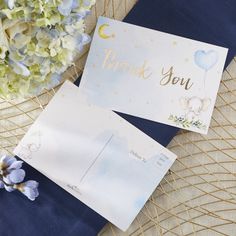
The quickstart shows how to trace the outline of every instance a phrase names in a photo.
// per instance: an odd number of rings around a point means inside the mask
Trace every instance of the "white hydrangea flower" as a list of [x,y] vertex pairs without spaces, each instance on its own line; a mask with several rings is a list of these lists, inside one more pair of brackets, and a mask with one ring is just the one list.
[[84,18],[95,3],[95,0],[4,0],[0,5],[0,79],[0,96],[8,99],[13,97],[35,95],[45,88],[49,88],[58,82],[61,77],[60,74],[73,64],[73,61],[77,55],[82,50],[84,45],[89,42],[90,38],[85,32]]

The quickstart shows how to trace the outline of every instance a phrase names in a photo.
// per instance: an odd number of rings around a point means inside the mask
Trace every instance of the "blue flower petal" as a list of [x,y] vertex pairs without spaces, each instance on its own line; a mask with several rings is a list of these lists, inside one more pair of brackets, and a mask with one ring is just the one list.
[[13,170],[9,173],[11,174],[8,174],[7,178],[12,182],[10,183],[19,183],[23,181],[25,176],[25,171],[21,169],[16,169],[18,170]]
[[91,41],[91,37],[87,34],[82,34],[82,43],[83,45],[87,44]]
[[4,188],[4,184],[0,179],[0,188]]
[[5,176],[7,177],[3,177],[4,184],[5,183],[10,185],[13,184],[9,178],[9,176]]
[[62,78],[62,76],[56,73],[53,73],[51,77],[51,79],[48,85],[48,87],[49,89],[54,87],[59,84]]
[[22,193],[26,196],[32,201],[33,201],[39,196],[38,187],[38,182],[31,180],[24,182],[23,184],[23,188]]
[[15,190],[12,186],[3,185],[5,186],[3,187],[5,187],[6,191],[11,192]]
[[16,161],[12,163],[7,169],[7,170],[20,169],[22,167],[23,161]]
[[6,155],[2,157],[0,161],[1,162],[5,164],[5,166],[9,167],[10,165],[16,161],[16,158],[15,157],[7,156]]
[[79,6],[79,1],[77,0],[73,0],[72,9],[80,7]]
[[[3,167],[0,171],[0,189],[6,188],[5,189],[6,191],[11,192],[17,189],[21,192],[32,201],[33,201],[39,196],[38,185],[39,185],[37,181],[31,180],[27,181],[24,183],[21,182],[24,180],[25,174],[25,170],[21,169],[23,162],[19,161],[15,158],[10,156],[3,156],[0,160],[0,167]],[[59,79],[59,75],[55,74],[55,80]]]
[[76,44],[76,48],[79,52],[80,51],[82,50],[84,45],[88,44],[91,40],[90,36],[86,34],[81,34],[79,33],[75,35]]
[[28,197],[28,199],[31,199],[29,200],[34,201],[39,194],[37,190],[34,190],[30,188],[25,188],[25,189],[23,193],[24,195]]
[[84,0],[83,2],[84,6],[88,6],[86,7],[90,6],[91,2],[91,0]]
[[33,180],[28,180],[30,181],[26,181],[24,184],[24,186],[32,188],[37,188],[39,184],[38,182]]
[[73,7],[73,0],[63,0],[62,2],[58,7],[59,12],[63,15],[66,16],[68,16],[70,14]]

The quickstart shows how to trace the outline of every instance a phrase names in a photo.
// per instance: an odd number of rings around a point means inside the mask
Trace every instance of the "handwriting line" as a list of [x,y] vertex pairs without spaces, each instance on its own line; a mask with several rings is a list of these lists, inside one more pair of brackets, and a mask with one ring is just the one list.
[[100,151],[96,157],[88,168],[85,172],[83,176],[81,177],[80,182],[81,183],[84,179],[90,170],[94,165],[100,156],[107,146],[111,141],[114,135],[113,133],[111,136]]

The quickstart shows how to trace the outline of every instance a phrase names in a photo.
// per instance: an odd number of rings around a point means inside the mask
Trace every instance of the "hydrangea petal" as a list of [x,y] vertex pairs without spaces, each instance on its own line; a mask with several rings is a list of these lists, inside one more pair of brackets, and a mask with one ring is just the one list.
[[60,83],[62,76],[56,73],[52,74],[50,82],[50,85],[49,85],[51,88],[54,87]]
[[91,39],[91,37],[87,34],[82,34],[82,41],[83,45],[90,43]]
[[73,0],[72,9],[79,7],[80,3],[81,2],[77,0]]
[[58,7],[59,12],[63,15],[66,16],[68,16],[71,12],[73,5],[73,0],[63,0],[62,2]]
[[19,62],[14,62],[16,61],[9,60],[9,64],[12,66],[13,70],[16,74],[24,76],[28,76],[30,75],[30,71],[29,70],[26,66]]
[[5,1],[7,4],[9,8],[9,9],[13,9],[15,5],[15,0],[5,0]]
[[6,29],[5,29],[7,33],[7,35],[11,38],[9,39],[14,39],[17,34],[21,34],[24,31],[28,29],[28,27],[27,23],[21,23],[19,22],[18,24],[17,20],[14,25],[8,28],[7,28],[6,27],[3,22],[3,27],[5,27]]
[[[83,34],[85,29],[84,17],[89,11],[95,0],[51,0],[35,1],[35,5],[32,1],[26,1],[4,0],[3,8],[0,11],[0,43],[1,47],[0,54],[0,59],[2,62],[0,65],[0,96],[9,99],[17,97],[25,97],[38,95],[44,88],[50,88],[53,83],[58,80],[50,81],[54,73],[63,73],[73,62],[77,55],[82,49],[84,44],[87,42],[86,37],[79,38],[74,35],[78,34]],[[41,68],[41,63],[46,58],[48,64],[45,68]],[[65,41],[63,46],[61,38],[69,36]],[[38,32],[43,32],[42,36],[39,40]]]

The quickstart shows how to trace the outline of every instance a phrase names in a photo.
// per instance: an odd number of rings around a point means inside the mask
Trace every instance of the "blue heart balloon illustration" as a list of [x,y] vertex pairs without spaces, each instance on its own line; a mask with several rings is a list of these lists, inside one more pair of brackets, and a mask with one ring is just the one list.
[[199,50],[195,52],[194,57],[195,62],[197,66],[198,66],[206,71],[207,71],[213,67],[217,62],[218,58],[218,55],[216,51],[212,50],[206,52],[203,50]]

